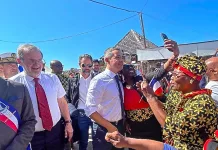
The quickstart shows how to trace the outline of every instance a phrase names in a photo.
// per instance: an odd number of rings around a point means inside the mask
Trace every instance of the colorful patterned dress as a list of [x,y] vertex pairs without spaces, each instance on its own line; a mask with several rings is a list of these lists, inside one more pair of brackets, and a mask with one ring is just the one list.
[[165,109],[167,113],[167,116],[165,122],[165,126],[163,132],[165,142],[175,147],[179,150],[202,150],[204,142],[209,138],[214,138],[214,132],[217,126],[217,112],[215,104],[210,95],[212,91],[203,89],[202,90],[189,93],[183,95],[179,92],[172,90],[168,96],[167,101],[165,105]]

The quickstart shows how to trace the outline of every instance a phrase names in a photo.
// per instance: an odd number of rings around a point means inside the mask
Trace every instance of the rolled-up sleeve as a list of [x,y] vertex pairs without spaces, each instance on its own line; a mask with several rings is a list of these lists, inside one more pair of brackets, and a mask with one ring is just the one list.
[[104,86],[102,85],[104,85],[101,80],[97,79],[96,80],[95,78],[91,80],[87,95],[86,100],[86,107],[85,112],[86,110],[86,115],[89,116],[98,110],[98,106],[101,102],[103,97],[104,90]]

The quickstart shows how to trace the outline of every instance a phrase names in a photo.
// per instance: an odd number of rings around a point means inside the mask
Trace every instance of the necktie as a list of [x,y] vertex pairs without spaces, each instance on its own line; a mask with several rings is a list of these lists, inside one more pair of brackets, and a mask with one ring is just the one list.
[[39,116],[42,120],[42,124],[44,129],[50,131],[51,131],[51,130],[53,126],[52,118],[51,115],[50,110],[48,104],[48,103],[45,92],[43,88],[39,83],[38,80],[39,80],[38,78],[34,78],[35,86],[35,90],[37,99],[39,114]]
[[121,109],[122,119],[125,120],[125,113],[124,109],[123,96],[119,81],[119,78],[117,74],[115,77],[115,78],[119,92],[119,96],[121,105]]

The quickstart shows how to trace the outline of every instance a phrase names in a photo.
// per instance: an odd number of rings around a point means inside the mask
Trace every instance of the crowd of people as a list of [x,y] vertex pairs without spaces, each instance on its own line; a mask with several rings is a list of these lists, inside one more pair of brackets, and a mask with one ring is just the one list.
[[[206,60],[195,55],[186,55],[179,57],[180,52],[177,43],[172,40],[165,40],[164,43],[165,48],[172,52],[172,56],[161,66],[143,74],[139,73],[127,58],[125,59],[123,52],[117,48],[111,48],[106,51],[104,55],[104,60],[106,67],[102,73],[100,70],[100,61],[94,60],[90,54],[82,54],[78,59],[78,64],[80,68],[80,72],[72,77],[63,74],[63,64],[58,60],[52,60],[50,63],[51,73],[44,72],[43,52],[37,47],[30,44],[25,44],[18,47],[17,54],[13,53],[0,54],[0,150],[23,150],[27,149],[40,150],[72,150],[76,141],[79,145],[79,150],[87,150],[90,136],[89,130],[91,129],[92,143],[93,150],[114,150],[127,148],[141,150],[217,150],[218,144],[218,57],[212,57]],[[156,93],[151,85],[154,81],[160,83],[163,89],[160,94]]]

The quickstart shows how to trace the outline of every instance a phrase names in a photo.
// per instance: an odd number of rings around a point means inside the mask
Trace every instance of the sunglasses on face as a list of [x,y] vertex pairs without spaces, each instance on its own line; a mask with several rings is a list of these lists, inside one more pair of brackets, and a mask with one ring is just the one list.
[[82,68],[88,67],[91,68],[92,66],[92,64],[82,64],[82,66],[81,64]]

